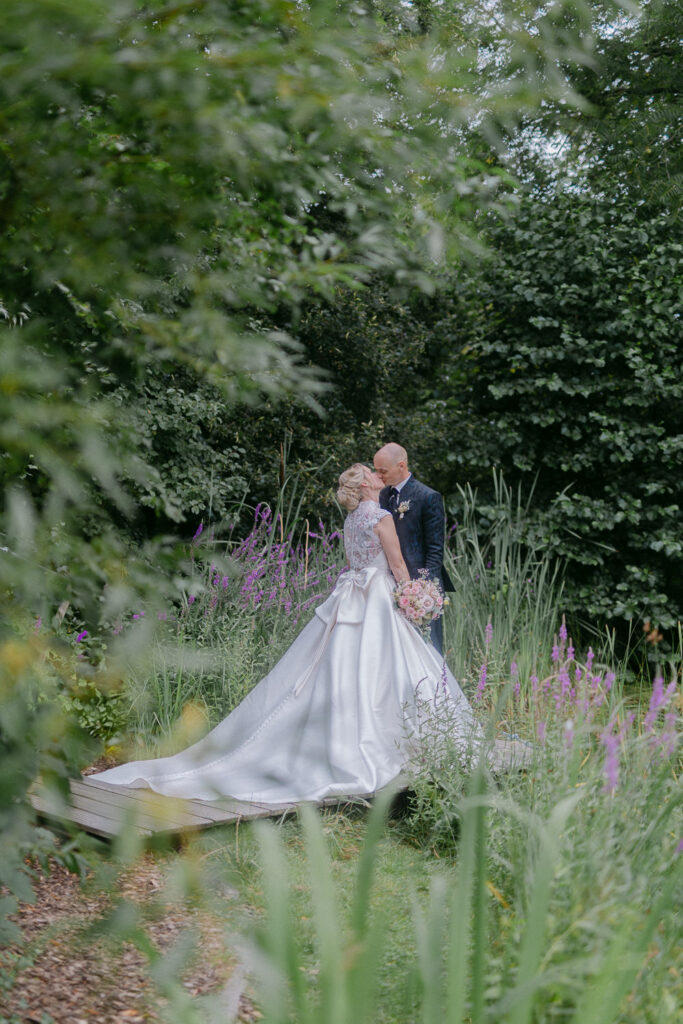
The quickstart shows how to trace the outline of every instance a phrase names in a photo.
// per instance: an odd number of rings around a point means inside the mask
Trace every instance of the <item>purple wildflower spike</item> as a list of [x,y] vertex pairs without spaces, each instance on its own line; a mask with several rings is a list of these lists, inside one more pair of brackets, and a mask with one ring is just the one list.
[[78,634],[76,638],[76,642],[81,642],[89,635],[87,630],[83,630]]
[[204,528],[203,526],[203,522],[200,522],[191,541],[195,542],[199,539],[202,533]]
[[487,647],[491,644],[493,636],[493,629],[491,621],[489,620],[485,628],[485,643]]
[[481,699],[487,684],[487,667],[485,662],[481,667],[478,685],[474,697],[475,701],[479,702]]
[[654,726],[659,710],[665,704],[664,693],[664,680],[661,674],[658,673],[653,683],[653,688],[649,704],[649,708],[644,720],[644,728],[646,732],[651,732]]

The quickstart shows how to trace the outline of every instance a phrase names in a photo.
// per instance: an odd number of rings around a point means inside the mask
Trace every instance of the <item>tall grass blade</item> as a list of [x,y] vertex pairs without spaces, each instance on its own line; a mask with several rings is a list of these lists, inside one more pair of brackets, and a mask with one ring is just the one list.
[[480,801],[486,790],[486,781],[484,765],[480,759],[475,768],[468,785],[468,799],[459,805],[461,813],[461,832],[456,883],[450,903],[448,919],[446,1013],[445,1018],[448,1024],[460,1024],[465,1018],[465,1009],[467,1001],[472,908],[479,903],[478,893],[473,893],[477,851],[477,838],[480,833],[480,817],[485,813]]
[[534,883],[528,908],[520,953],[515,991],[518,996],[507,1018],[510,1024],[527,1024],[531,1020],[534,996],[534,985],[546,942],[547,920],[554,869],[558,851],[558,839],[566,822],[582,795],[574,794],[560,801],[554,808],[546,825],[538,823],[537,830],[538,847],[534,865]]
[[632,915],[626,914],[626,920],[610,944],[599,972],[584,989],[573,1018],[574,1024],[602,1024],[606,1021],[617,1020],[621,1003],[632,988],[638,973],[643,967],[648,948],[662,919],[671,912],[676,903],[674,895],[683,875],[683,857],[679,856],[663,889],[659,898],[645,919],[645,925],[639,932],[637,925],[642,916],[629,920]]
[[302,822],[309,866],[314,915],[320,962],[319,974],[320,988],[320,1019],[329,1024],[344,1024],[348,1019],[348,1006],[344,967],[345,962],[343,936],[343,927],[336,902],[330,863],[320,818],[313,808],[307,804],[300,807],[300,817]]
[[275,827],[270,822],[258,822],[256,826],[262,872],[264,900],[267,917],[265,925],[259,935],[259,947],[265,958],[257,958],[256,966],[259,976],[259,991],[266,1021],[270,1024],[285,1024],[290,1020],[293,1002],[297,1021],[304,1024],[308,1017],[303,988],[300,955],[294,936],[289,897],[289,876],[284,849]]

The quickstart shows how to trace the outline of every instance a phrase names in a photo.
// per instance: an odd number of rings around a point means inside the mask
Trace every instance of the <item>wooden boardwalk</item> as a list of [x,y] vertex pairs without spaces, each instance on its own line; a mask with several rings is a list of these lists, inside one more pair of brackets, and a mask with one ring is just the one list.
[[[111,839],[125,829],[133,829],[144,836],[179,834],[219,825],[266,817],[280,817],[295,813],[297,808],[295,803],[274,805],[244,802],[228,799],[213,801],[191,800],[163,796],[148,789],[125,789],[97,779],[97,774],[70,780],[70,798],[67,802],[58,794],[37,783],[30,794],[33,807],[46,818],[72,822],[84,831]],[[526,744],[511,739],[495,741],[488,755],[489,767],[494,774],[523,769],[531,761],[531,750]],[[367,806],[373,794],[364,796],[332,797],[319,802],[320,808],[358,804]],[[399,779],[395,785],[397,791],[408,788],[406,782]]]
[[[37,784],[29,795],[33,806],[43,817],[72,822],[84,831],[108,838],[114,837],[125,829],[132,829],[143,835],[184,833],[218,825],[266,817],[279,817],[295,813],[297,808],[295,803],[275,805],[242,802],[229,799],[213,801],[190,800],[164,796],[147,789],[126,789],[98,780],[96,775],[70,780],[70,800],[66,801],[58,794]],[[334,797],[321,802],[318,806],[334,806],[353,802],[367,804],[367,800],[360,796],[345,799]]]

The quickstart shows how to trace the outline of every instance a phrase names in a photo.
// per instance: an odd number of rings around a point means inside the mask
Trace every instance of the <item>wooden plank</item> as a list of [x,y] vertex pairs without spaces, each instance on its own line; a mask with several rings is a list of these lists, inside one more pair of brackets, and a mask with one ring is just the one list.
[[488,754],[488,763],[493,774],[502,773],[521,770],[530,765],[533,759],[533,749],[530,744],[523,741],[511,738],[496,738]]
[[136,805],[124,806],[109,803],[83,795],[72,793],[71,805],[76,809],[100,815],[121,826],[127,823],[144,828],[156,833],[173,832],[180,832],[190,828],[200,828],[212,823],[206,821],[198,822],[192,817],[184,817],[173,808],[169,810],[169,815],[146,813]]
[[211,824],[211,819],[195,811],[193,802],[164,796],[147,789],[132,793],[117,787],[111,790],[92,785],[87,776],[82,780],[70,780],[71,792],[76,795],[99,801],[104,805],[111,805],[134,810],[163,821],[174,818],[179,827],[187,825],[207,826]]
[[295,811],[297,806],[295,803],[276,805],[235,800],[230,798],[221,798],[215,801],[195,800],[161,795],[146,787],[130,789],[99,780],[95,776],[85,776],[76,782],[76,786],[83,786],[101,790],[109,796],[126,799],[137,800],[147,807],[150,800],[168,801],[181,805],[185,813],[194,816],[208,827],[212,824],[249,817],[274,816]]
[[89,800],[78,795],[72,794],[69,802],[65,804],[62,800],[55,797],[48,791],[39,790],[35,795],[41,802],[41,810],[46,810],[53,816],[57,816],[71,818],[73,811],[96,818],[103,828],[107,825],[108,835],[117,835],[124,824],[131,825],[137,830],[150,834],[158,830],[158,821],[146,817],[137,813],[133,807],[131,815],[127,815],[125,810],[118,806]]
[[146,805],[143,800],[126,800],[126,793],[111,793],[85,786],[77,780],[71,780],[71,801],[66,804],[48,791],[36,786],[30,795],[33,805],[38,810],[51,816],[76,820],[71,812],[76,810],[81,818],[88,815],[96,821],[98,834],[106,833],[111,836],[118,834],[125,823],[129,822],[139,831],[146,834],[182,831],[210,826],[214,823],[208,818],[184,812],[183,803],[148,792]]
[[[41,813],[51,817],[70,820],[85,830],[108,837],[116,836],[124,826],[131,825],[141,834],[148,835],[180,832],[264,817],[280,817],[296,813],[298,803],[274,804],[241,801],[225,798],[214,801],[192,800],[164,796],[148,788],[126,788],[100,780],[95,776],[85,776],[80,779],[70,780],[71,799],[69,804],[36,783],[31,794],[32,805]],[[354,804],[368,806],[373,794],[346,796],[331,796],[318,802],[316,806],[327,807]],[[399,778],[394,785],[404,789],[407,785],[405,779]]]
[[218,801],[210,803],[206,801],[190,801],[192,808],[211,818],[211,824],[218,824],[247,819],[276,816],[293,813],[296,809],[296,804],[278,805],[271,805],[251,803],[236,801]]
[[[53,801],[46,800],[38,793],[33,792],[30,797],[33,807],[40,813],[49,818],[71,821],[87,832],[93,833],[110,839],[117,834],[119,829],[115,827],[111,819],[69,806],[58,804]],[[151,836],[154,831],[137,825],[137,831],[146,836]]]

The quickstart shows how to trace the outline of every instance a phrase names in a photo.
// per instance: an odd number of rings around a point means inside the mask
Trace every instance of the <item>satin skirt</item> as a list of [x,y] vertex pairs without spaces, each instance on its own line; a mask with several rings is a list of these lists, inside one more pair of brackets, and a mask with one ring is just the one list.
[[370,795],[395,779],[402,771],[419,736],[421,707],[448,705],[448,721],[462,752],[478,744],[482,736],[465,696],[438,653],[396,609],[392,596],[394,585],[383,554],[365,569],[346,572],[279,662],[238,707],[200,741],[174,756],[125,764],[99,774],[97,779],[127,787],[148,788],[169,796],[207,800],[226,798],[272,804],[320,800],[332,796]]

